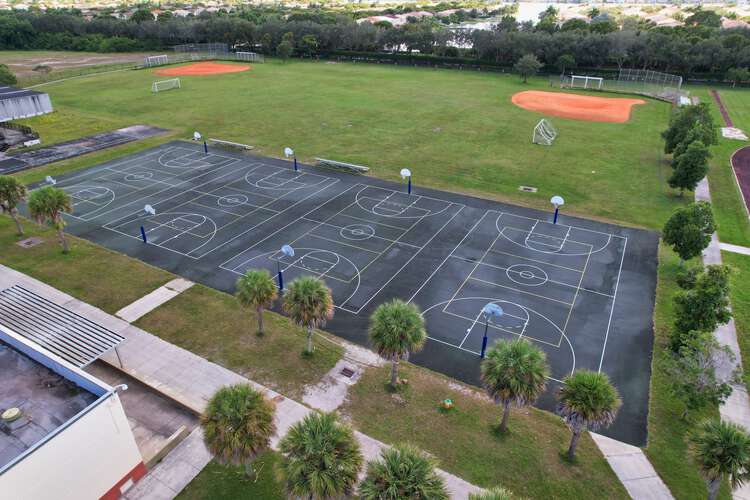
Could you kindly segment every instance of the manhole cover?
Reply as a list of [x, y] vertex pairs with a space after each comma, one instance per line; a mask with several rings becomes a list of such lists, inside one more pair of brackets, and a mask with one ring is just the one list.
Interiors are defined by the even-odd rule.
[[20, 241], [16, 243], [19, 246], [23, 248], [31, 248], [43, 243], [44, 239], [37, 237], [32, 237]]
[[536, 193], [538, 190], [537, 188], [528, 186], [520, 186], [519, 189], [519, 191], [532, 193]]
[[345, 377], [350, 378], [354, 375], [355, 371], [349, 368], [343, 368], [340, 373], [345, 376]]

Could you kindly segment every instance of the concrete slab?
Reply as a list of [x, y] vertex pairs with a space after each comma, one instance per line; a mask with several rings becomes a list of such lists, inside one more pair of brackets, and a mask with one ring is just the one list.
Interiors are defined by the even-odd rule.
[[169, 301], [194, 285], [193, 282], [180, 278], [171, 281], [125, 307], [118, 311], [115, 315], [130, 323], [133, 322], [160, 306]]
[[720, 249], [724, 251], [728, 251], [730, 252], [742, 254], [750, 256], [750, 248], [742, 246], [725, 243], [720, 243]]

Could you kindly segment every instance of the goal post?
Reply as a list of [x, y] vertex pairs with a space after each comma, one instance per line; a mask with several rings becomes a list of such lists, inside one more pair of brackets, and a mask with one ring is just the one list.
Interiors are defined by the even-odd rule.
[[576, 75], [570, 75], [570, 88], [575, 88], [592, 89], [601, 90], [603, 83], [603, 78], [599, 77], [586, 76]]
[[255, 62], [261, 63], [264, 62], [264, 56], [260, 54], [253, 52], [241, 52], [237, 51], [235, 55], [236, 60], [240, 61]]
[[532, 137], [532, 142], [535, 144], [539, 144], [548, 146], [552, 145], [558, 134], [557, 130], [551, 122], [545, 119], [541, 119], [537, 124], [534, 129]]
[[154, 81], [152, 84], [152, 92], [156, 93], [167, 90], [173, 89], [177, 89], [181, 88], [179, 77], [174, 79], [165, 80], [159, 81]]
[[145, 59], [145, 67], [151, 67], [169, 64], [169, 60], [167, 55], [157, 55], [155, 56], [147, 56]]

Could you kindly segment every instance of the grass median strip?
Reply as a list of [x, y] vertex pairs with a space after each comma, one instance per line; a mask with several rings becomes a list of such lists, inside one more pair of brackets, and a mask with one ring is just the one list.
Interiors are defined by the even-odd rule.
[[256, 335], [257, 325], [256, 313], [248, 308], [241, 308], [233, 296], [200, 285], [196, 285], [137, 321], [136, 325], [170, 342], [292, 398], [300, 399], [305, 385], [317, 383], [323, 375], [333, 367], [340, 358], [343, 351], [339, 346], [320, 339], [316, 340], [316, 349], [313, 356], [304, 358], [301, 354], [305, 346], [305, 333], [287, 318], [271, 312], [265, 312], [266, 335], [260, 337]]
[[[743, 367], [746, 372], [750, 366], [750, 256], [729, 252], [722, 252], [723, 263], [732, 269], [730, 295], [737, 336], [741, 354]], [[750, 391], [750, 377], [745, 375], [745, 383]]]
[[[521, 497], [586, 499], [603, 498], [628, 498], [623, 487], [587, 433], [582, 439], [576, 463], [569, 463], [564, 456], [570, 437], [570, 432], [560, 419], [550, 413], [534, 409], [513, 411], [509, 433], [501, 436], [496, 429], [501, 410], [474, 389], [417, 366], [404, 363], [401, 376], [408, 379], [408, 386], [394, 394], [386, 388], [389, 366], [368, 369], [359, 382], [350, 389], [349, 400], [341, 410], [360, 431], [389, 444], [409, 442], [434, 455], [442, 468], [480, 486], [502, 485]], [[453, 399], [455, 406], [453, 410], [442, 410], [439, 403], [445, 399]]]

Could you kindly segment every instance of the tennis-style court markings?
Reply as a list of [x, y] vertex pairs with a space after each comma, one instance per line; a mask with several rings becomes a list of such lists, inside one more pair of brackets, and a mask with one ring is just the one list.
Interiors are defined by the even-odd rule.
[[[243, 163], [236, 159], [215, 154], [206, 154], [179, 147], [172, 147], [164, 151], [158, 151], [105, 167], [92, 175], [66, 180], [62, 186], [73, 198], [73, 211], [70, 216], [86, 221], [99, 220], [105, 228], [135, 239], [140, 239], [142, 225], [149, 243], [190, 258], [198, 259], [276, 217], [313, 195], [338, 182], [334, 179], [316, 174], [296, 172], [261, 162]], [[146, 214], [142, 208], [149, 203], [156, 211], [155, 215]]]
[[[252, 268], [264, 268], [274, 273], [280, 268], [284, 273], [286, 281], [301, 275], [312, 275], [323, 279], [332, 290], [337, 308], [357, 314], [423, 249], [462, 209], [464, 205], [425, 196], [411, 195], [386, 188], [356, 184], [332, 197], [297, 220], [293, 221], [221, 264], [221, 268], [240, 275]], [[283, 256], [279, 250], [286, 243], [295, 249], [294, 257]]]
[[[490, 345], [498, 339], [528, 338], [549, 354], [552, 380], [560, 380], [576, 368], [576, 355], [569, 328], [573, 322], [600, 331], [601, 345], [596, 347], [603, 360], [627, 239], [624, 237], [490, 210], [485, 213], [427, 280], [410, 299], [422, 307], [431, 339], [458, 349], [479, 355], [486, 326]], [[499, 320], [486, 324], [481, 312], [486, 303], [498, 303], [505, 313]], [[443, 280], [443, 276], [465, 276], [462, 282]], [[429, 292], [431, 303], [422, 303], [421, 298], [428, 296], [426, 287], [430, 287]]]

